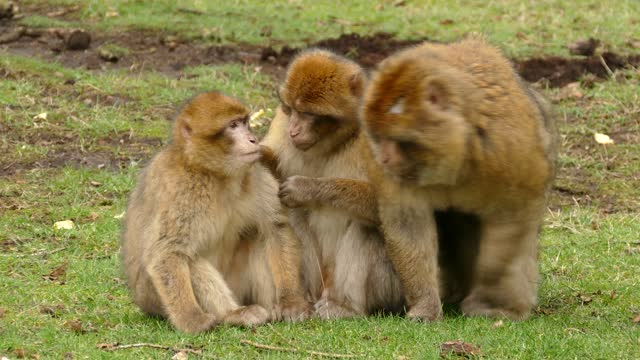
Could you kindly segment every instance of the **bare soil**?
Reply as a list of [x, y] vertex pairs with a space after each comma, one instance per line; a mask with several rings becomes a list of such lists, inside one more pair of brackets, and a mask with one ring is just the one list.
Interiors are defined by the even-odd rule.
[[[72, 68], [83, 68], [95, 71], [117, 68], [125, 68], [140, 71], [154, 71], [163, 73], [169, 76], [180, 77], [182, 68], [191, 66], [230, 63], [237, 63], [259, 67], [278, 82], [283, 76], [286, 65], [302, 49], [288, 46], [277, 48], [242, 44], [210, 46], [182, 39], [169, 34], [138, 30], [115, 33], [91, 32], [91, 43], [87, 50], [66, 50], [64, 42], [66, 30], [54, 29], [21, 29], [22, 36], [0, 45], [0, 51], [27, 56], [34, 56]], [[148, 159], [162, 143], [157, 139], [129, 139], [126, 133], [114, 140], [100, 138], [94, 147], [87, 151], [66, 134], [29, 134], [28, 142], [37, 145], [46, 145], [49, 149], [48, 157], [36, 162], [24, 163], [0, 161], [0, 176], [10, 175], [35, 168], [57, 167], [69, 164], [80, 166], [103, 167], [114, 169], [126, 167], [130, 162]], [[617, 70], [631, 66], [640, 66], [640, 54], [624, 55], [607, 52], [587, 57], [575, 56], [565, 58], [553, 56], [524, 59], [512, 59], [515, 68], [528, 82], [540, 82], [551, 87], [561, 87], [580, 80], [586, 75], [589, 79], [606, 79]], [[428, 39], [410, 40], [399, 40], [386, 33], [378, 33], [370, 36], [363, 36], [356, 34], [345, 34], [337, 38], [310, 43], [306, 47], [320, 47], [330, 49], [357, 61], [367, 68], [371, 68], [388, 55], [400, 49], [417, 44]], [[556, 208], [574, 203], [587, 204], [597, 199], [607, 212], [628, 210], [614, 199], [598, 195], [598, 187], [583, 170], [561, 169], [551, 202]], [[99, 49], [106, 44], [115, 45], [128, 51], [116, 59], [106, 60], [100, 56]], [[128, 101], [126, 97], [116, 94], [107, 97], [93, 98], [89, 95], [77, 94], [107, 105]], [[637, 140], [638, 135], [621, 128], [610, 135], [618, 142], [630, 138]], [[20, 30], [16, 21], [0, 21], [0, 34]], [[21, 75], [0, 66], [0, 78], [15, 78]], [[42, 8], [35, 11], [44, 14], [52, 9]], [[10, 130], [0, 123], [0, 133]], [[65, 17], [73, 17], [75, 12], [71, 11]], [[582, 151], [571, 147], [565, 151]]]

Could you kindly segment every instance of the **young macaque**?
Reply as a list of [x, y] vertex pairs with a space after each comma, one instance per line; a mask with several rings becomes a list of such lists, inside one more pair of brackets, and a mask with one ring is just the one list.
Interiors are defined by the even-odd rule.
[[325, 50], [311, 49], [300, 54], [290, 64], [279, 94], [282, 102], [263, 142], [268, 164], [277, 163], [276, 173], [286, 179], [281, 185], [279, 193], [282, 203], [291, 208], [291, 225], [304, 243], [305, 285], [320, 317], [325, 318], [340, 318], [366, 315], [378, 310], [397, 312], [403, 310], [403, 297], [400, 283], [385, 252], [383, 239], [380, 230], [375, 195], [372, 185], [367, 183], [367, 163], [371, 162], [367, 140], [360, 130], [358, 112], [367, 76], [358, 64]]
[[167, 317], [175, 328], [188, 333], [202, 332], [220, 323], [250, 326], [264, 323], [272, 318], [288, 320], [301, 320], [312, 314], [313, 308], [304, 298], [300, 277], [301, 262], [299, 241], [294, 234], [278, 198], [278, 183], [268, 170], [258, 163], [260, 152], [258, 142], [248, 127], [249, 110], [240, 102], [217, 92], [199, 94], [181, 111], [174, 124], [171, 143], [155, 157], [143, 171], [131, 196], [124, 223], [122, 242], [122, 258], [133, 300], [143, 312]]
[[[461, 301], [461, 311], [467, 315], [504, 316], [514, 319], [525, 319], [536, 302], [538, 282], [537, 255], [537, 239], [544, 213], [547, 193], [554, 174], [557, 136], [548, 105], [542, 97], [523, 83], [500, 51], [477, 36], [449, 45], [427, 43], [398, 52], [379, 64], [365, 93], [361, 119], [378, 165], [370, 167], [370, 181], [377, 186], [380, 214], [388, 253], [401, 280], [409, 307], [408, 317], [428, 321], [441, 318], [441, 298]], [[438, 229], [443, 239], [437, 239]], [[442, 270], [439, 274], [438, 259]]]

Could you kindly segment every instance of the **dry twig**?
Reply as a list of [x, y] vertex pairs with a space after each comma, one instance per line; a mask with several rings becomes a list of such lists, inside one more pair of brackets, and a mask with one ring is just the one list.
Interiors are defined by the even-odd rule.
[[182, 349], [156, 344], [146, 343], [126, 344], [120, 345], [117, 343], [103, 343], [95, 346], [99, 349], [110, 351], [115, 351], [125, 349], [144, 347], [154, 348], [163, 350], [172, 351], [175, 353], [181, 352], [186, 353], [190, 353], [198, 355], [202, 354], [201, 350], [187, 349], [189, 348]]
[[304, 353], [311, 355], [322, 357], [341, 358], [353, 358], [360, 357], [363, 355], [357, 354], [345, 354], [325, 352], [295, 348], [296, 347], [283, 347], [264, 344], [257, 343], [246, 339], [242, 339], [241, 342], [243, 344], [249, 345], [254, 347], [260, 349], [275, 351], [287, 352]]

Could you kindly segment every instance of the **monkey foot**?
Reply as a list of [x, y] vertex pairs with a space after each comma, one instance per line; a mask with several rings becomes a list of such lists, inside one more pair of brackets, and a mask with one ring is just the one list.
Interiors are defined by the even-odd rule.
[[268, 311], [259, 305], [254, 304], [248, 306], [242, 307], [226, 315], [224, 319], [224, 323], [239, 326], [251, 327], [263, 324], [270, 320], [270, 315]]
[[322, 319], [335, 319], [355, 317], [361, 315], [352, 309], [325, 297], [323, 297], [314, 305], [315, 311], [317, 315]]
[[179, 330], [188, 333], [194, 334], [209, 330], [218, 324], [219, 322], [215, 315], [211, 314], [203, 313], [196, 313], [198, 314], [185, 315], [171, 319], [172, 324]]
[[461, 303], [460, 307], [463, 313], [467, 316], [482, 316], [499, 318], [504, 317], [513, 320], [523, 320], [529, 316], [529, 307], [522, 307], [523, 309], [519, 311], [512, 308], [509, 308], [493, 304], [489, 301], [483, 301], [472, 295], [470, 295]]
[[440, 320], [442, 319], [442, 309], [441, 302], [437, 296], [435, 297], [429, 297], [420, 301], [415, 305], [411, 307], [407, 313], [407, 317], [411, 319], [426, 322], [430, 322]]

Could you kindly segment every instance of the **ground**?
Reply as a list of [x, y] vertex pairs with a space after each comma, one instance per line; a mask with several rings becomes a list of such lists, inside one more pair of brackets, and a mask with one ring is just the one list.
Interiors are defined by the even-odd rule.
[[[323, 3], [291, 0], [265, 7], [254, 1], [235, 1], [223, 8], [190, 1], [183, 4], [116, 1], [109, 5], [93, 1], [26, 1], [10, 7], [0, 0], [0, 257], [0, 355], [11, 357], [165, 357], [176, 349], [196, 349], [201, 357], [305, 357], [307, 350], [397, 359], [438, 357], [443, 343], [457, 339], [479, 347], [479, 354], [488, 358], [632, 358], [640, 356], [640, 289], [637, 284], [640, 259], [640, 105], [638, 87], [640, 83], [640, 4], [622, 1], [614, 8], [591, 0], [576, 8], [556, 0], [525, 8], [510, 1], [498, 1], [483, 9], [478, 1], [444, 6], [425, 1], [352, 2], [339, 14]], [[390, 53], [424, 40], [451, 41], [471, 31], [483, 32], [511, 58], [517, 71], [552, 100], [562, 137], [558, 174], [541, 238], [541, 301], [532, 319], [519, 323], [463, 318], [450, 309], [441, 324], [417, 324], [397, 317], [379, 316], [361, 320], [272, 325], [249, 330], [226, 327], [195, 337], [177, 333], [163, 320], [144, 317], [131, 304], [119, 270], [118, 243], [121, 216], [138, 171], [167, 141], [170, 121], [181, 104], [196, 92], [216, 88], [245, 100], [254, 111], [265, 110], [265, 115], [254, 124], [258, 133], [263, 133], [277, 104], [276, 89], [287, 63], [301, 49], [314, 46], [330, 48], [371, 68]], [[590, 37], [597, 38], [599, 45], [589, 56], [571, 55], [566, 46]], [[80, 50], [70, 50], [70, 35], [81, 27], [91, 38]], [[170, 348], [115, 349], [113, 344], [153, 343]], [[302, 354], [257, 348], [246, 341], [297, 349]], [[75, 225], [71, 230], [55, 230], [54, 222], [71, 219]], [[606, 145], [595, 141], [595, 133], [607, 134], [614, 142]]]

